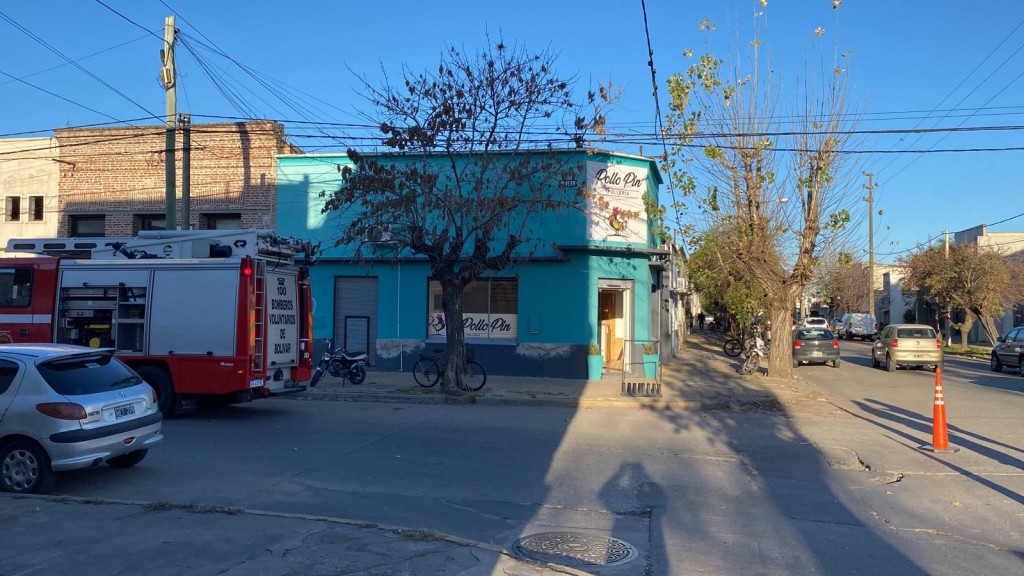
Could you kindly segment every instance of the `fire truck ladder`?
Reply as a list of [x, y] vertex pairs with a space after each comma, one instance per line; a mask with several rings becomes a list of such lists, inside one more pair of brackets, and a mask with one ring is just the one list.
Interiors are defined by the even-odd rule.
[[255, 295], [254, 309], [255, 319], [253, 327], [254, 333], [254, 367], [262, 372], [265, 368], [266, 322], [266, 288], [265, 283], [266, 263], [260, 259], [255, 259], [254, 282]]

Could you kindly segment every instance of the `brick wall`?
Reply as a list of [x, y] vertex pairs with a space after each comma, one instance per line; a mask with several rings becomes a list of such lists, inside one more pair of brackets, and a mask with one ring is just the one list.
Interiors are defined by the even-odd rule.
[[[68, 236], [71, 215], [105, 215], [105, 234], [111, 236], [133, 235], [139, 230], [140, 216], [162, 216], [165, 212], [165, 130], [163, 126], [141, 127], [73, 128], [55, 130], [61, 161], [58, 188], [58, 236]], [[284, 139], [283, 125], [268, 121], [232, 123], [193, 124], [191, 132], [190, 190], [191, 226], [196, 229], [206, 228], [207, 216], [240, 215], [243, 228], [275, 228], [276, 155], [293, 149]], [[182, 216], [181, 190], [182, 133], [179, 127], [176, 137], [176, 215], [180, 226]]]

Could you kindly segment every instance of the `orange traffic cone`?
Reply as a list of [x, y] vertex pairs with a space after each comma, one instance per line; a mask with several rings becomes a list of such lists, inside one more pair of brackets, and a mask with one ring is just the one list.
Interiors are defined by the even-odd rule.
[[948, 438], [945, 404], [941, 378], [941, 368], [936, 366], [935, 373], [935, 391], [933, 415], [933, 443], [931, 447], [926, 446], [921, 448], [934, 452], [943, 453], [953, 453], [958, 451], [958, 448], [950, 448]]

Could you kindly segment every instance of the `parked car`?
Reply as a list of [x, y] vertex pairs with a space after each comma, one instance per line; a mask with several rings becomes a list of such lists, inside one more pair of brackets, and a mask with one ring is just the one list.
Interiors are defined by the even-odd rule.
[[1020, 375], [1024, 377], [1024, 326], [1018, 326], [999, 339], [992, 349], [990, 364], [991, 370], [995, 372], [1002, 371], [1004, 366], [1016, 367]]
[[932, 326], [913, 324], [890, 324], [884, 328], [872, 347], [872, 366], [877, 368], [885, 361], [888, 372], [893, 372], [900, 366], [919, 366], [934, 369], [941, 368], [943, 361], [943, 344]]
[[91, 467], [104, 462], [114, 468], [128, 468], [142, 461], [150, 447], [161, 441], [162, 416], [158, 409], [155, 389], [114, 356], [114, 350], [57, 344], [2, 344], [0, 348], [0, 490], [19, 493], [36, 493], [48, 490], [58, 472]]
[[793, 337], [792, 352], [794, 369], [802, 363], [831, 363], [834, 368], [839, 368], [841, 362], [839, 341], [829, 329], [816, 327], [812, 328], [802, 328], [795, 331]]
[[821, 317], [808, 317], [803, 320], [800, 327], [803, 328], [821, 328], [828, 329], [828, 322], [825, 318]]
[[845, 313], [840, 320], [840, 327], [837, 333], [840, 337], [850, 340], [854, 338], [860, 338], [866, 340], [871, 340], [878, 332], [878, 326], [876, 318], [872, 314], [864, 313]]

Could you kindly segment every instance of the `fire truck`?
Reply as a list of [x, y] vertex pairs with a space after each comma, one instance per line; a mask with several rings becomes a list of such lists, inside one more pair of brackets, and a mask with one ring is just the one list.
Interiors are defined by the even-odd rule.
[[308, 269], [295, 263], [303, 244], [265, 231], [143, 231], [136, 237], [10, 239], [0, 261], [0, 342], [54, 342], [115, 349], [118, 356], [156, 389], [161, 410], [168, 416], [194, 409], [205, 396], [228, 404], [303, 390], [312, 370], [312, 305]]

